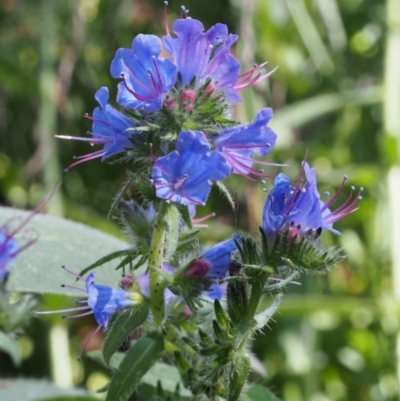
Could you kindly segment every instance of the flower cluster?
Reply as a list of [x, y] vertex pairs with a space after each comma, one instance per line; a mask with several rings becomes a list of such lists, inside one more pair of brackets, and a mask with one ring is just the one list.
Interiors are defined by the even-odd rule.
[[[117, 103], [126, 111], [120, 112], [108, 104], [108, 89], [103, 87], [95, 95], [100, 106], [94, 110], [93, 117], [86, 116], [93, 121], [91, 137], [85, 138], [57, 135], [58, 138], [86, 141], [93, 145], [103, 145], [103, 149], [76, 158], [70, 167], [95, 158], [105, 159], [123, 152], [134, 154], [140, 146], [141, 135], [155, 125], [159, 127], [146, 136], [146, 140], [153, 143], [147, 157], [152, 164], [151, 179], [158, 198], [190, 206], [204, 204], [209, 194], [213, 182], [225, 179], [232, 173], [239, 174], [251, 181], [258, 181], [268, 176], [261, 170], [252, 167], [254, 163], [265, 164], [269, 163], [253, 160], [254, 156], [266, 156], [273, 150], [277, 135], [267, 126], [272, 116], [272, 109], [266, 108], [259, 112], [253, 123], [241, 125], [227, 119], [231, 103], [242, 101], [238, 92], [269, 76], [260, 65], [240, 75], [240, 62], [229, 52], [238, 37], [228, 33], [227, 25], [217, 24], [206, 31], [200, 21], [188, 18], [180, 18], [172, 24], [172, 37], [165, 19], [166, 35], [161, 39], [153, 35], [140, 34], [134, 38], [131, 49], [118, 49], [111, 63], [111, 76], [121, 80], [118, 85]], [[231, 126], [224, 129], [219, 121], [228, 121]], [[163, 49], [168, 57], [160, 57]]]
[[[196, 207], [205, 205], [213, 184], [224, 180], [231, 174], [237, 174], [251, 182], [261, 182], [272, 177], [259, 168], [273, 164], [261, 159], [269, 155], [275, 147], [278, 135], [268, 126], [274, 114], [271, 108], [262, 108], [252, 122], [243, 124], [232, 120], [232, 104], [241, 101], [239, 92], [268, 77], [263, 68], [265, 63], [240, 74], [240, 63], [230, 52], [238, 37], [228, 32], [227, 25], [217, 24], [206, 31], [200, 21], [182, 17], [174, 22], [170, 33], [165, 12], [165, 37], [139, 34], [133, 40], [132, 47], [118, 49], [111, 63], [111, 77], [118, 79], [116, 100], [120, 111], [109, 105], [109, 90], [103, 86], [94, 95], [99, 105], [93, 112], [90, 138], [57, 136], [66, 139], [75, 139], [102, 146], [101, 150], [78, 157], [70, 167], [95, 158], [105, 161], [112, 157], [120, 157], [119, 161], [131, 162], [137, 170], [130, 173], [128, 183], [117, 197], [114, 208], [133, 247], [98, 260], [93, 266], [123, 255], [118, 268], [141, 269], [137, 277], [125, 276], [119, 288], [95, 284], [93, 272], [85, 278], [66, 270], [85, 283], [85, 289], [72, 287], [86, 294], [81, 306], [56, 312], [81, 312], [71, 318], [93, 314], [99, 326], [81, 350], [100, 329], [107, 329], [111, 317], [122, 309], [144, 306], [146, 317], [150, 309], [150, 332], [161, 332], [172, 342], [181, 328], [175, 326], [168, 335], [169, 328], [178, 322], [173, 315], [175, 306], [185, 305], [193, 311], [206, 299], [214, 302], [216, 319], [212, 323], [215, 339], [199, 331], [203, 356], [218, 356], [208, 365], [217, 367], [215, 377], [234, 377], [237, 373], [227, 372], [221, 374], [218, 364], [235, 368], [238, 355], [246, 361], [244, 342], [264, 326], [277, 308], [279, 296], [267, 312], [256, 315], [262, 294], [279, 290], [289, 283], [303, 270], [323, 271], [341, 259], [338, 251], [324, 250], [316, 239], [323, 229], [340, 234], [332, 225], [357, 209], [362, 189], [354, 196], [354, 187], [341, 206], [333, 207], [343, 191], [347, 177], [334, 195], [322, 200], [317, 188], [316, 172], [304, 161], [295, 185], [283, 172], [277, 175], [266, 199], [262, 218], [261, 239], [238, 234], [206, 250], [202, 248], [192, 227], [208, 218], [195, 219]], [[3, 264], [9, 264], [19, 249], [11, 235], [0, 247], [0, 274]], [[140, 202], [122, 200], [132, 182], [143, 197]], [[229, 392], [239, 396], [241, 388]], [[233, 340], [236, 334], [241, 338], [240, 343]], [[225, 297], [227, 302], [219, 303]]]

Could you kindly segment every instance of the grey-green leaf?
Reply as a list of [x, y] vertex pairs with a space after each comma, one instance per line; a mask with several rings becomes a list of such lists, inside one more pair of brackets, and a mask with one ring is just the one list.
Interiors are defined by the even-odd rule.
[[125, 401], [131, 395], [143, 376], [157, 361], [161, 357], [164, 347], [163, 339], [160, 337], [153, 338], [147, 337], [143, 337], [134, 344], [125, 357], [120, 366], [120, 370], [115, 373], [111, 380], [107, 396], [106, 401]]
[[280, 401], [280, 399], [275, 396], [270, 390], [258, 384], [253, 384], [248, 388], [246, 392], [242, 397], [242, 401]]
[[[27, 242], [23, 235], [33, 232], [38, 234], [38, 241], [21, 253], [11, 267], [6, 289], [23, 292], [48, 293], [73, 296], [78, 296], [77, 291], [67, 288], [61, 288], [61, 284], [76, 285], [75, 278], [59, 267], [64, 265], [74, 271], [79, 272], [100, 258], [113, 252], [123, 250], [128, 247], [127, 243], [82, 224], [54, 217], [43, 215], [37, 215], [30, 221], [25, 230], [17, 234], [16, 238], [20, 246]], [[96, 269], [96, 282], [101, 284], [114, 285], [120, 278], [121, 274], [113, 269], [118, 264], [117, 260], [108, 262]], [[29, 215], [29, 212], [21, 211], [17, 209], [0, 207], [0, 225], [12, 218], [21, 218], [20, 222]], [[15, 221], [11, 224], [15, 225]]]
[[0, 331], [0, 350], [6, 353], [10, 356], [16, 366], [20, 365], [21, 361], [21, 351], [19, 343], [15, 340], [12, 339], [4, 333]]
[[149, 307], [147, 303], [134, 308], [126, 308], [118, 312], [111, 318], [105, 341], [103, 347], [103, 356], [106, 363], [108, 364], [112, 355], [117, 351], [120, 346], [133, 330], [141, 325], [146, 319], [149, 313]]
[[178, 369], [174, 366], [165, 364], [161, 362], [157, 362], [143, 377], [139, 383], [155, 388], [157, 387], [157, 382], [160, 381], [162, 386], [163, 390], [169, 393], [174, 393], [176, 390], [177, 384], [179, 384], [179, 394], [184, 397], [191, 397], [192, 393], [188, 390], [184, 388], [181, 379]]
[[0, 388], [0, 401], [40, 401], [44, 400], [59, 401], [71, 400], [82, 401], [98, 401], [98, 398], [83, 390], [79, 389], [63, 389], [59, 388], [52, 383], [44, 380], [24, 379], [18, 379], [14, 380], [2, 380]]

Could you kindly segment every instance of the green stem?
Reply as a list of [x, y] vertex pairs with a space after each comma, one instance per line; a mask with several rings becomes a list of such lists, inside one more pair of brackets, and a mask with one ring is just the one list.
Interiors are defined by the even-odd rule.
[[156, 216], [152, 239], [149, 260], [150, 293], [150, 306], [153, 314], [154, 320], [157, 324], [162, 324], [165, 316], [164, 292], [166, 285], [165, 281], [159, 271], [162, 267], [165, 235], [164, 212], [163, 207]]
[[258, 275], [255, 279], [252, 285], [251, 293], [246, 314], [246, 319], [248, 320], [252, 319], [255, 315], [262, 295], [266, 280], [267, 280], [268, 274], [263, 272]]

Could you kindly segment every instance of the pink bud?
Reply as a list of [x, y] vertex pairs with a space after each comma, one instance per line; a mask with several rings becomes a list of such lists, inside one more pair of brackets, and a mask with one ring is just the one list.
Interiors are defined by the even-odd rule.
[[195, 101], [196, 96], [196, 92], [193, 90], [184, 90], [181, 95], [180, 98], [181, 102], [185, 102], [194, 103]]
[[186, 272], [186, 275], [189, 276], [193, 277], [202, 278], [207, 274], [211, 266], [210, 262], [204, 259], [199, 259], [193, 262], [193, 263]]
[[121, 280], [120, 284], [123, 289], [128, 290], [132, 289], [132, 287], [137, 285], [136, 279], [132, 276], [131, 275], [127, 275]]
[[173, 109], [175, 107], [175, 103], [173, 99], [168, 98], [164, 100], [164, 104], [168, 107], [166, 108]]

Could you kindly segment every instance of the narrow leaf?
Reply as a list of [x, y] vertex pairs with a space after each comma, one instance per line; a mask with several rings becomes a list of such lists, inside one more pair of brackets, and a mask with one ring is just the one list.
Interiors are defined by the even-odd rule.
[[235, 201], [233, 197], [226, 186], [220, 181], [216, 181], [215, 183], [219, 189], [222, 195], [224, 195], [230, 204], [232, 208], [232, 210], [235, 210], [236, 208]]
[[113, 316], [110, 321], [109, 326], [103, 347], [103, 356], [106, 363], [108, 364], [111, 357], [118, 349], [135, 328], [139, 327], [146, 319], [149, 312], [149, 308], [148, 304], [144, 304], [136, 308], [127, 308], [123, 309], [114, 315]]
[[123, 198], [125, 194], [129, 189], [132, 184], [133, 184], [134, 180], [132, 177], [129, 177], [127, 181], [124, 184], [119, 190], [115, 196], [113, 200], [108, 214], [108, 218], [112, 219], [111, 218], [117, 208], [118, 205]]
[[132, 249], [126, 249], [128, 250], [123, 250], [114, 252], [107, 255], [101, 258], [95, 262], [83, 269], [79, 274], [82, 276], [89, 272], [90, 271], [106, 263], [119, 257], [125, 256], [130, 254], [134, 252]]
[[250, 361], [249, 357], [245, 354], [239, 353], [235, 358], [233, 363], [232, 363], [230, 375], [230, 381], [228, 401], [237, 401], [239, 398], [246, 380], [249, 373], [250, 367]]
[[255, 328], [258, 330], [262, 329], [268, 322], [277, 310], [280, 304], [282, 296], [282, 294], [277, 294], [275, 297], [273, 302], [271, 306], [265, 310], [257, 314], [254, 318], [256, 322], [256, 324]]
[[123, 401], [127, 400], [134, 390], [143, 376], [157, 361], [160, 358], [164, 348], [163, 339], [159, 337], [157, 338], [144, 337], [137, 341], [127, 354], [120, 366], [120, 370], [115, 373], [111, 380], [107, 396], [106, 401]]

